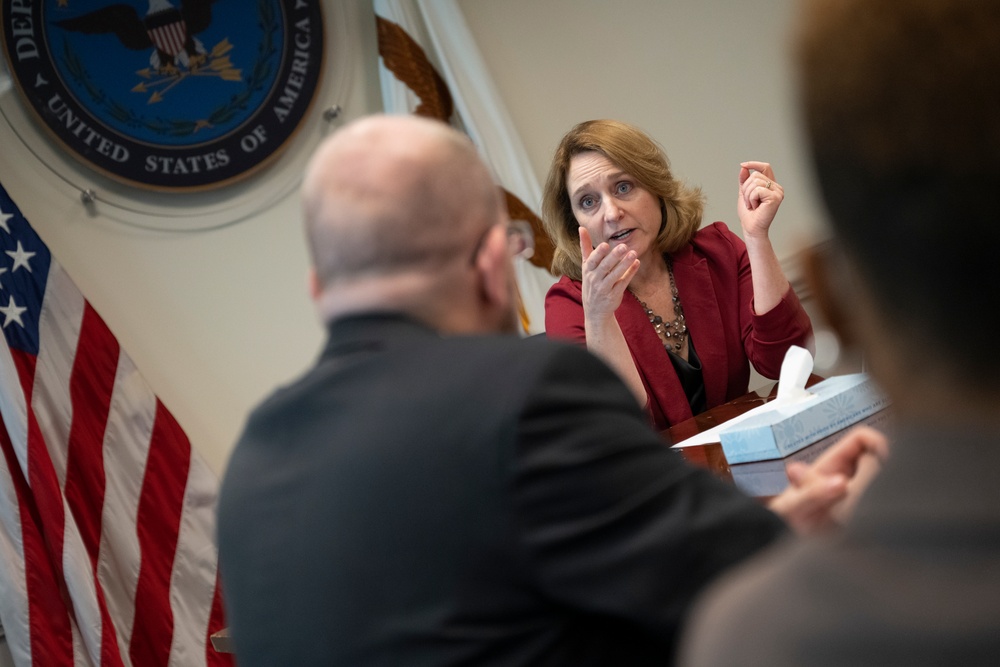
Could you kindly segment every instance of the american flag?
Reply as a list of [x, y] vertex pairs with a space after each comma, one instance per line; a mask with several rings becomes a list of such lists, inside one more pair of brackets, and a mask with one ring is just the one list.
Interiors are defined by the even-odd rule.
[[0, 438], [0, 620], [16, 666], [230, 665], [230, 656], [214, 652], [209, 637], [224, 626], [218, 581], [215, 518], [218, 480], [197, 455], [177, 422], [146, 384], [109, 329], [65, 273], [4, 190], [0, 187]]

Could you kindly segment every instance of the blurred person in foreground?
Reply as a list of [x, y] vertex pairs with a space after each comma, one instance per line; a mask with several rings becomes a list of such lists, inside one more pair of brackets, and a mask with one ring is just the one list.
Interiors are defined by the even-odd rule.
[[617, 371], [647, 413], [654, 428], [661, 430], [747, 393], [751, 366], [765, 377], [777, 379], [787, 350], [793, 345], [811, 347], [811, 322], [784, 274], [768, 235], [784, 195], [770, 164], [750, 161], [739, 165], [737, 207], [743, 240], [720, 221], [701, 228], [704, 195], [674, 176], [663, 148], [639, 128], [614, 120], [592, 120], [578, 124], [564, 136], [554, 154], [543, 196], [544, 225], [556, 248], [552, 264], [552, 273], [562, 276], [546, 293], [546, 335], [583, 344]]
[[833, 226], [835, 250], [812, 259], [814, 289], [835, 329], [865, 350], [871, 372], [891, 398], [895, 419], [892, 457], [859, 502], [847, 529], [828, 539], [797, 543], [768, 554], [713, 590], [691, 626], [684, 662], [689, 665], [1000, 665], [1000, 351], [990, 312], [1000, 304], [1000, 215], [996, 201], [1000, 185], [1000, 3], [977, 0], [811, 0], [797, 34], [797, 55], [804, 117], [818, 179]]
[[703, 470], [690, 467], [650, 429], [631, 394], [605, 364], [577, 346], [517, 337], [512, 263], [507, 242], [508, 218], [493, 180], [468, 139], [440, 122], [402, 116], [377, 116], [350, 123], [324, 142], [311, 161], [302, 188], [306, 233], [312, 259], [311, 292], [328, 330], [327, 344], [313, 369], [266, 400], [250, 417], [225, 473], [219, 507], [220, 568], [232, 638], [240, 667], [259, 665], [663, 665], [671, 659], [677, 628], [690, 600], [712, 577], [787, 532], [779, 515], [802, 532], [826, 526], [862, 455], [883, 445], [876, 435], [861, 430], [800, 475], [770, 510]]

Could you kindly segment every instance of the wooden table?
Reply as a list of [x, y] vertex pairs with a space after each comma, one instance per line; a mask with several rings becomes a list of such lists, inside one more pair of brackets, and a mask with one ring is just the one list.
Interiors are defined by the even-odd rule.
[[[661, 436], [668, 444], [673, 445], [708, 430], [772, 400], [777, 396], [777, 383], [773, 382], [724, 404], [714, 407], [699, 415], [661, 431]], [[691, 463], [708, 469], [721, 478], [734, 483], [744, 481], [734, 478], [734, 469], [737, 477], [752, 472], [758, 472], [761, 466], [768, 466], [778, 470], [779, 475], [783, 473], [783, 461], [730, 465], [719, 442], [677, 448], [678, 452]], [[812, 460], [831, 444], [840, 438], [843, 432], [838, 432], [800, 450], [785, 460]], [[773, 479], [767, 486], [774, 491], [764, 493], [748, 492], [764, 501], [780, 490]], [[811, 386], [822, 380], [821, 376], [812, 374], [805, 385]]]
[[[673, 445], [717, 426], [775, 398], [777, 394], [777, 383], [772, 383], [762, 388], [748, 393], [738, 398], [713, 408], [662, 431], [661, 436], [667, 444]], [[705, 444], [683, 447], [678, 449], [682, 456], [693, 464], [707, 468], [720, 477], [733, 482], [732, 472], [719, 442]]]

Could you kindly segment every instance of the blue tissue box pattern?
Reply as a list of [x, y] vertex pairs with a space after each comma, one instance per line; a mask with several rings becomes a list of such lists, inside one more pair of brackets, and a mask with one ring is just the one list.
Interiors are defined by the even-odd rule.
[[887, 407], [888, 400], [865, 373], [833, 376], [807, 389], [813, 396], [802, 402], [750, 417], [718, 434], [727, 461], [732, 464], [783, 458], [829, 435], [846, 428]]

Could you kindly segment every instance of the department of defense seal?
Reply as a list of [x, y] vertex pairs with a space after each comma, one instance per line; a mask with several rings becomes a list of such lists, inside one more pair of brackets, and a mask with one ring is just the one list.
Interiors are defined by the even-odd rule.
[[54, 137], [80, 160], [112, 178], [139, 186], [167, 191], [212, 188], [246, 177], [279, 155], [306, 115], [321, 80], [325, 40], [320, 0], [2, 0], [3, 50], [14, 79], [27, 106]]

